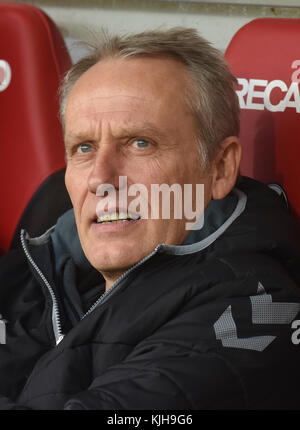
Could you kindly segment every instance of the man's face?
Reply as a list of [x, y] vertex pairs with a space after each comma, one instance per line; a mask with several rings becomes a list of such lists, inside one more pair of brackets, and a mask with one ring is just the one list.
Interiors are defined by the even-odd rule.
[[[110, 184], [116, 188], [118, 197], [119, 176], [126, 176], [128, 188], [133, 184], [143, 184], [151, 194], [151, 184], [179, 185], [202, 183], [205, 187], [205, 206], [211, 198], [211, 176], [203, 172], [200, 158], [196, 144], [195, 129], [195, 121], [184, 100], [188, 77], [183, 65], [172, 59], [162, 58], [132, 58], [130, 59], [108, 59], [98, 63], [81, 76], [73, 88], [67, 100], [65, 123], [65, 137], [67, 157], [66, 185], [72, 201], [80, 240], [86, 256], [93, 266], [102, 273], [122, 272], [150, 253], [160, 243], [175, 245], [181, 244], [189, 233], [185, 228], [186, 219], [140, 219], [136, 221], [118, 221], [107, 223], [97, 223], [96, 208], [102, 197], [96, 195], [98, 187], [105, 183]], [[127, 209], [116, 207], [116, 212], [123, 211]], [[134, 197], [128, 197], [129, 204]]]

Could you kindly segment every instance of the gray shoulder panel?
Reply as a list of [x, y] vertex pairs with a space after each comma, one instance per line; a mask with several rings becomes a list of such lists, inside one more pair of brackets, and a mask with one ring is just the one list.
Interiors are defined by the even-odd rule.
[[179, 255], [183, 255], [198, 252], [206, 248], [218, 239], [226, 230], [241, 214], [244, 210], [246, 206], [247, 201], [247, 197], [245, 193], [240, 190], [236, 188], [232, 191], [238, 197], [238, 201], [236, 206], [233, 212], [229, 218], [215, 231], [211, 234], [199, 242], [190, 245], [186, 245], [176, 246], [162, 244], [160, 247], [159, 252], [164, 252], [168, 254]]

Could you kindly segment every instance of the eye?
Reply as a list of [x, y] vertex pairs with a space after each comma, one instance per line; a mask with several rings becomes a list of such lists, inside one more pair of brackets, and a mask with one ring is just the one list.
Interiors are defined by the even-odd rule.
[[133, 145], [134, 148], [141, 149], [148, 148], [150, 146], [150, 142], [146, 141], [148, 140], [140, 139], [135, 139], [132, 145]]
[[89, 144], [82, 144], [77, 147], [77, 152], [81, 153], [82, 154], [90, 152], [92, 149], [91, 145]]

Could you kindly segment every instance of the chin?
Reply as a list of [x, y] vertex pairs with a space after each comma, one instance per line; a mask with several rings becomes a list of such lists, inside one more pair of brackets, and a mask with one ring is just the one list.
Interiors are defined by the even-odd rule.
[[93, 267], [97, 269], [100, 272], [124, 272], [135, 264], [143, 258], [144, 256], [142, 252], [141, 253], [136, 251], [136, 248], [134, 253], [131, 246], [118, 246], [102, 245], [100, 250], [99, 246], [95, 249], [90, 249], [85, 253], [87, 258]]

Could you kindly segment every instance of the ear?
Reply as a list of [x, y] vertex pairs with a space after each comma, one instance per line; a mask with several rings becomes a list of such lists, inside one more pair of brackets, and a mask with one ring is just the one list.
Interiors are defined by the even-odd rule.
[[222, 199], [231, 191], [235, 184], [239, 170], [239, 168], [241, 157], [242, 149], [238, 138], [234, 136], [228, 137], [220, 143], [218, 151], [213, 164], [212, 199]]

